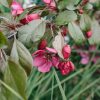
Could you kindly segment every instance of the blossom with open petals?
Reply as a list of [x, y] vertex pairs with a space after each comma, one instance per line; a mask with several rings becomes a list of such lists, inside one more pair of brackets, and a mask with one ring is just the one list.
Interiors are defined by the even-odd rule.
[[57, 67], [59, 63], [59, 56], [58, 58], [57, 53], [55, 49], [46, 47], [46, 49], [44, 50], [38, 50], [34, 53], [32, 54], [33, 58], [33, 67], [34, 65], [37, 69], [38, 68], [39, 71], [45, 73], [45, 72], [49, 72], [52, 66], [53, 66]]
[[[13, 16], [17, 16], [23, 13], [24, 9], [23, 8], [19, 2], [13, 1], [11, 7], [12, 8], [11, 12]], [[25, 16], [26, 17], [22, 19], [19, 21], [23, 24], [27, 24], [31, 21], [33, 20], [40, 19], [40, 15], [37, 13], [33, 13], [35, 14], [29, 14]]]

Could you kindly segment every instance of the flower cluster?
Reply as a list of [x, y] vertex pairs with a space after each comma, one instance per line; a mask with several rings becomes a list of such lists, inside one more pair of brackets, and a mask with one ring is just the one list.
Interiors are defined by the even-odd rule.
[[[15, 1], [13, 1], [11, 7], [12, 10], [11, 11], [12, 15], [16, 17], [17, 16], [18, 16], [24, 12], [24, 10], [20, 3], [19, 3]], [[38, 13], [32, 13], [34, 14], [29, 14], [25, 16], [26, 17], [20, 20], [20, 21], [22, 24], [26, 24], [33, 20], [40, 19], [40, 17]]]
[[74, 65], [71, 61], [67, 60], [69, 61], [66, 60], [70, 57], [71, 51], [71, 49], [69, 45], [65, 45], [62, 49], [62, 53], [64, 58], [64, 61], [60, 61], [60, 59], [58, 55], [56, 50], [52, 48], [47, 47], [47, 42], [44, 38], [39, 44], [38, 46], [38, 50], [34, 53], [32, 54], [33, 58], [33, 65], [38, 68], [39, 71], [45, 73], [45, 72], [49, 72], [52, 66], [53, 66], [57, 69], [61, 71], [60, 72], [63, 74], [61, 75], [66, 75], [68, 74], [75, 69]]
[[38, 50], [34, 53], [32, 54], [33, 58], [33, 66], [37, 67], [39, 71], [44, 73], [45, 72], [49, 72], [52, 66], [55, 66], [57, 69], [59, 62], [59, 57], [57, 55], [57, 51], [55, 49], [46, 47], [44, 50]]
[[58, 66], [58, 67], [60, 70], [62, 74], [63, 75], [67, 75], [68, 74], [75, 69], [75, 66], [74, 65], [69, 59], [71, 53], [71, 49], [69, 45], [65, 45], [62, 49], [62, 52], [64, 60], [65, 61], [61, 61]]

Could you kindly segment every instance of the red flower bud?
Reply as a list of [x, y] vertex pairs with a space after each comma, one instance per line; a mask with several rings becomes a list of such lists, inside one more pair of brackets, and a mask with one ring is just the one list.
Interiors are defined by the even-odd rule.
[[39, 43], [38, 48], [40, 50], [41, 50], [45, 49], [47, 45], [47, 41], [44, 39]]
[[74, 64], [70, 61], [66, 61], [68, 62], [60, 62], [58, 66], [59, 70], [61, 71], [62, 75], [66, 75], [70, 73], [72, 70], [73, 72], [75, 68]]
[[82, 14], [84, 13], [83, 9], [79, 9], [78, 11], [81, 15]]
[[92, 36], [92, 31], [91, 30], [87, 32], [86, 33], [86, 37], [89, 38]]
[[62, 36], [66, 36], [66, 35], [68, 31], [66, 27], [62, 27], [62, 31], [61, 32]]
[[65, 45], [62, 50], [62, 52], [64, 59], [68, 59], [71, 53], [71, 49], [69, 45]]

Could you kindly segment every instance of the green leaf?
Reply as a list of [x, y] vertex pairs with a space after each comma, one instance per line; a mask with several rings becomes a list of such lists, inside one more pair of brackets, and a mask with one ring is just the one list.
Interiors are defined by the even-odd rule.
[[7, 40], [5, 36], [4, 36], [2, 32], [0, 32], [0, 48], [5, 48], [3, 47], [7, 46]]
[[33, 61], [32, 57], [30, 53], [26, 48], [20, 41], [16, 40], [17, 52], [18, 52], [19, 60], [19, 61], [22, 66], [26, 71], [28, 74], [30, 73], [33, 65]]
[[16, 0], [18, 2], [22, 4], [23, 2], [24, 1], [26, 0]]
[[90, 19], [89, 15], [85, 14], [82, 14], [80, 20], [80, 26], [83, 31], [87, 31], [91, 29], [91, 17]]
[[5, 98], [4, 91], [5, 90], [1, 84], [1, 79], [0, 81], [0, 99], [3, 100], [8, 100]]
[[4, 5], [5, 7], [9, 7], [7, 0], [0, 0], [0, 4]]
[[10, 8], [8, 8], [2, 5], [0, 5], [0, 12], [1, 12], [3, 13], [1, 14], [10, 12]]
[[4, 52], [3, 54], [2, 50], [0, 50], [0, 73], [4, 73], [5, 68], [7, 65], [7, 61], [6, 63]]
[[[9, 59], [8, 62], [8, 66], [6, 68], [4, 75], [4, 82], [10, 87], [15, 90], [15, 92], [19, 93], [24, 99], [25, 100], [26, 100], [26, 92], [25, 94], [26, 83], [27, 77], [25, 72], [23, 68], [17, 63], [16, 63], [13, 61]], [[15, 96], [11, 93], [12, 92], [6, 91], [6, 96], [7, 100], [20, 100], [16, 97], [15, 99]]]
[[86, 10], [92, 10], [93, 9], [93, 5], [91, 3], [87, 3], [84, 7], [83, 9]]
[[75, 12], [74, 11], [70, 11], [66, 10], [67, 11], [60, 12], [57, 17], [56, 16], [55, 23], [58, 25], [65, 25], [69, 23], [70, 22], [77, 20], [77, 16]]
[[20, 41], [26, 44], [27, 46], [30, 41], [31, 41], [35, 42], [33, 41], [37, 41], [43, 36], [45, 32], [46, 24], [44, 20], [42, 19], [37, 19], [39, 20], [34, 20], [30, 22], [30, 23], [19, 28], [18, 32], [19, 30], [19, 32], [18, 36]]
[[[8, 97], [7, 99], [5, 93], [6, 89], [10, 91], [8, 92], [10, 92], [15, 95], [14, 97], [13, 95], [14, 99], [15, 100], [15, 97], [15, 96], [20, 99], [21, 100], [23, 100], [23, 98], [15, 91], [5, 83], [1, 80], [0, 81], [0, 86], [2, 83], [2, 85], [0, 89], [1, 89], [0, 94], [0, 99], [3, 100], [8, 100]], [[4, 87], [3, 88], [3, 86], [4, 86]]]
[[14, 40], [14, 41], [11, 52], [10, 57], [12, 59], [18, 63], [19, 61], [19, 57], [17, 49], [16, 40]]
[[100, 44], [100, 26], [98, 22], [94, 19], [93, 18], [92, 25], [92, 30], [91, 28], [92, 32], [92, 35], [88, 40], [91, 45], [96, 44]]
[[86, 40], [82, 32], [78, 26], [79, 25], [77, 25], [73, 22], [71, 23], [69, 23], [68, 26], [70, 36], [72, 37], [74, 41], [78, 44], [82, 43]]
[[28, 74], [29, 74], [32, 68], [32, 64], [33, 60], [31, 55], [24, 45], [19, 41], [15, 39], [13, 44], [10, 56], [10, 59], [13, 59], [16, 63], [20, 63], [24, 69], [25, 69]]
[[67, 9], [71, 10], [75, 10], [76, 9], [75, 6], [82, 0], [63, 0], [58, 3], [58, 8], [61, 9], [67, 8]]

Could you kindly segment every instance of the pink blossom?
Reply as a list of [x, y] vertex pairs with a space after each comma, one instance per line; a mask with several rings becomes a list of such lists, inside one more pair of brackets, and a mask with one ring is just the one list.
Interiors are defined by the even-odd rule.
[[57, 67], [59, 63], [59, 56], [58, 58], [56, 51], [55, 53], [55, 49], [51, 48], [46, 47], [48, 48], [45, 50], [37, 50], [36, 52], [32, 54], [33, 58], [33, 67], [34, 65], [37, 69], [38, 68], [39, 71], [45, 73], [45, 72], [49, 72], [52, 66], [55, 66], [57, 69]]
[[15, 16], [19, 15], [24, 11], [20, 3], [19, 3], [15, 1], [13, 1], [11, 5], [12, 10], [11, 11], [12, 15]]
[[75, 66], [74, 65], [71, 61], [66, 61], [68, 62], [60, 62], [58, 66], [58, 68], [59, 68], [61, 73], [63, 74], [61, 75], [66, 75], [75, 70]]
[[[14, 0], [11, 6], [12, 10], [11, 11], [12, 15], [14, 16], [21, 15], [19, 14], [23, 13], [24, 10], [20, 3], [19, 3], [15, 1]], [[25, 15], [27, 16], [19, 21], [23, 24], [26, 24], [33, 20], [40, 19], [40, 18], [39, 14], [35, 13], [33, 14]]]
[[36, 14], [25, 15], [27, 16], [23, 19], [19, 21], [23, 24], [26, 24], [32, 21], [33, 20], [40, 19], [40, 18], [39, 14], [35, 13]]

